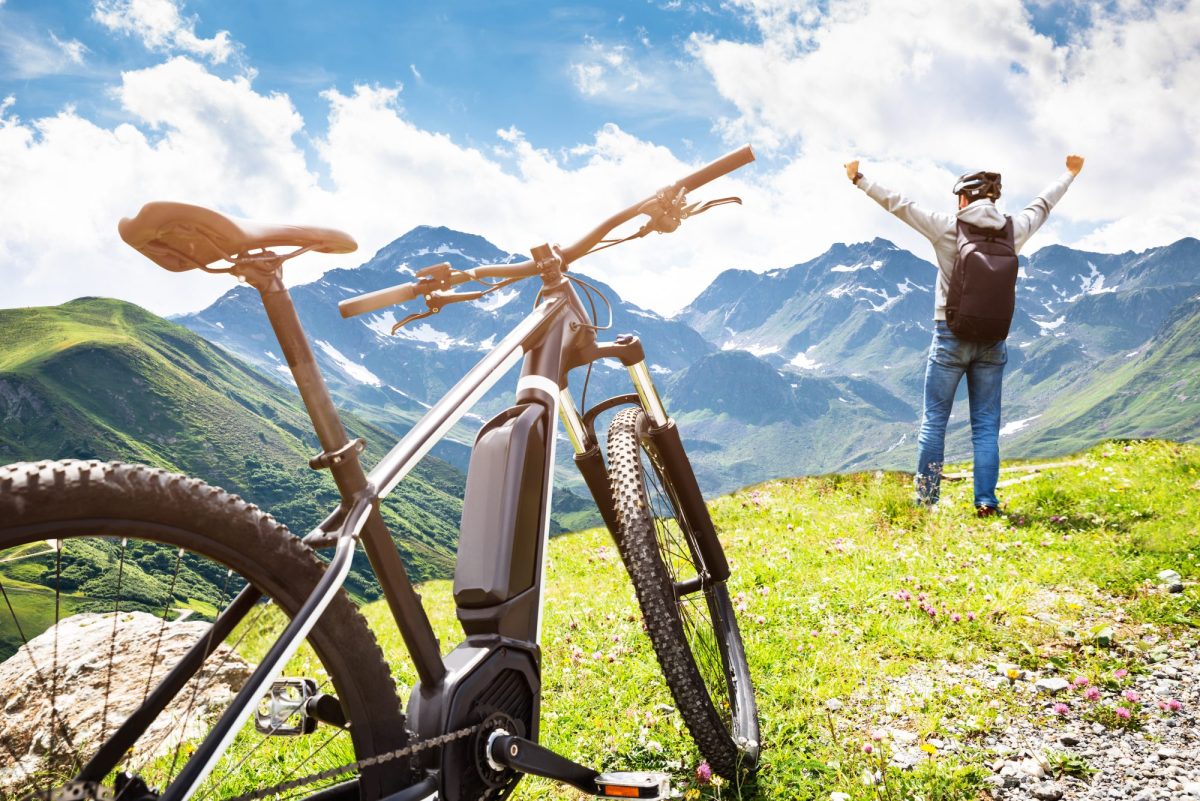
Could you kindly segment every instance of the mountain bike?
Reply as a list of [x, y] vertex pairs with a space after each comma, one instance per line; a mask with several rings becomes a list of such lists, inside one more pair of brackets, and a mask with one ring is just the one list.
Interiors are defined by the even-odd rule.
[[[531, 278], [542, 282], [537, 305], [368, 472], [359, 462], [365, 443], [346, 434], [281, 276], [283, 263], [305, 252], [348, 253], [357, 247], [352, 237], [332, 229], [251, 224], [197, 206], [155, 201], [118, 225], [123, 239], [162, 268], [232, 274], [257, 290], [322, 449], [308, 465], [331, 473], [342, 501], [303, 539], [242, 499], [194, 479], [139, 465], [72, 460], [0, 467], [0, 594], [23, 645], [7, 662], [21, 687], [3, 697], [4, 719], [40, 722], [35, 735], [0, 726], [0, 794], [17, 798], [150, 800], [287, 798], [334, 799], [500, 799], [510, 794], [523, 774], [542, 775], [599, 796], [654, 798], [667, 793], [664, 775], [644, 772], [599, 773], [539, 745], [543, 591], [558, 416], [562, 420], [577, 465], [628, 570], [649, 637], [678, 710], [699, 750], [717, 773], [734, 780], [756, 769], [760, 730], [751, 679], [727, 584], [731, 572], [675, 426], [653, 384], [640, 339], [627, 334], [602, 342], [594, 301], [589, 314], [575, 287], [591, 298], [587, 283], [568, 269], [586, 254], [655, 232], [672, 232], [689, 217], [736, 198], [689, 204], [686, 193], [754, 160], [747, 145], [616, 214], [569, 247], [537, 245], [527, 261], [456, 270], [444, 263], [417, 270], [416, 281], [340, 302], [344, 318], [415, 300], [425, 305], [396, 326]], [[513, 404], [480, 428], [469, 461], [452, 592], [464, 639], [444, 656], [378, 505], [466, 412], [518, 362], [523, 362]], [[418, 677], [403, 712], [392, 674], [360, 611], [341, 588], [360, 543]], [[567, 373], [616, 358], [626, 367], [634, 390], [579, 411], [568, 388]], [[46, 616], [53, 591], [53, 624], [40, 634], [20, 609]], [[602, 452], [595, 428], [597, 416], [617, 409]], [[634, 233], [612, 240], [610, 233], [641, 215], [648, 218]], [[167, 592], [146, 590], [150, 573], [172, 576]]]

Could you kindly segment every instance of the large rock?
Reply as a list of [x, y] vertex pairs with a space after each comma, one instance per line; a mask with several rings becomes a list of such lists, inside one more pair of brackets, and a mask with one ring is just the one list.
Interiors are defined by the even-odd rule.
[[[62, 748], [64, 740], [84, 749], [98, 741], [103, 730], [112, 733], [142, 701], [149, 680], [151, 689], [206, 631], [209, 624], [198, 621], [164, 623], [155, 616], [141, 612], [121, 613], [113, 640], [113, 614], [82, 614], [67, 618], [35, 638], [0, 666], [0, 796], [9, 797], [31, 773], [51, 767], [46, 764], [51, 748], [65, 760], [71, 760], [71, 748]], [[200, 738], [250, 675], [251, 667], [225, 645], [220, 645], [201, 673], [152, 724], [135, 746], [133, 765], [171, 751], [179, 741]], [[57, 686], [56, 723], [52, 734], [51, 686]], [[152, 661], [160, 629], [162, 633], [156, 660]], [[114, 653], [111, 672], [107, 669], [109, 650]], [[107, 726], [103, 723], [107, 685]], [[191, 704], [197, 680], [202, 687]]]

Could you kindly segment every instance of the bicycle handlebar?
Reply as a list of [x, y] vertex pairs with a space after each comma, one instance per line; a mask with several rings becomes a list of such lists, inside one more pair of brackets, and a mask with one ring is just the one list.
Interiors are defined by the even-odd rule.
[[[689, 192], [753, 161], [755, 157], [750, 145], [746, 145], [715, 160], [667, 187], [619, 212], [606, 220], [572, 245], [558, 250], [564, 270], [573, 262], [589, 252], [615, 228], [646, 212], [647, 206], [663, 199], [670, 200], [681, 192]], [[396, 286], [341, 301], [338, 306], [341, 317], [346, 318], [406, 302], [435, 289], [415, 282]], [[454, 286], [481, 278], [524, 278], [538, 274], [537, 264], [531, 260], [514, 264], [487, 265], [464, 271], [455, 271], [449, 278], [450, 285]]]

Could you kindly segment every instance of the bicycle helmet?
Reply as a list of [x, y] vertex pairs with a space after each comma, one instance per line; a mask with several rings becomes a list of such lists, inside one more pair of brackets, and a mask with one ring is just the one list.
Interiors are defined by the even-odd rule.
[[954, 195], [964, 195], [972, 202], [985, 198], [995, 200], [1001, 196], [1001, 173], [982, 171], [976, 172], [963, 174], [956, 183], [953, 190]]

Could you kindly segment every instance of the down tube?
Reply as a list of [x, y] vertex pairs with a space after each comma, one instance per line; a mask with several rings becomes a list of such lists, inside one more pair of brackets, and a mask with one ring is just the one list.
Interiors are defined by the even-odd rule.
[[368, 479], [380, 499], [389, 494], [395, 487], [429, 451], [502, 376], [519, 360], [527, 348], [566, 307], [562, 300], [550, 300], [536, 308], [460, 380], [380, 461], [370, 472]]

